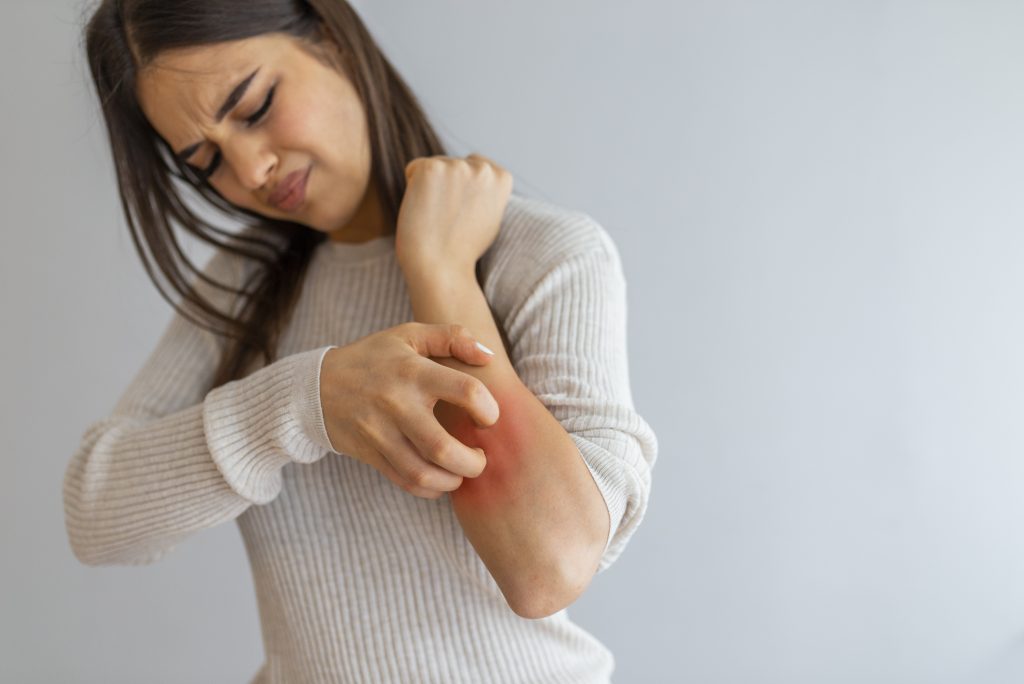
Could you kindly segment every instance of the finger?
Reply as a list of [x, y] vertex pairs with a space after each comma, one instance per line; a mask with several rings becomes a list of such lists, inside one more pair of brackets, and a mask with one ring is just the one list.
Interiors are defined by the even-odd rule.
[[478, 153], [472, 153], [467, 155], [465, 159], [470, 162], [478, 162], [494, 166], [499, 166], [494, 160]]
[[411, 421], [404, 426], [407, 438], [422, 456], [437, 464], [449, 472], [472, 478], [480, 475], [486, 466], [486, 459], [482, 450], [464, 444], [445, 430], [435, 419], [427, 421]]
[[436, 499], [444, 495], [444, 491], [430, 489], [418, 486], [404, 479], [385, 457], [376, 450], [372, 465], [388, 479], [393, 484], [397, 487], [413, 495], [421, 498]]
[[406, 164], [404, 171], [405, 171], [406, 181], [410, 180], [412, 175], [417, 172], [426, 165], [435, 164], [439, 161], [446, 162], [458, 160], [458, 158], [445, 155], [431, 155], [415, 158]]
[[473, 165], [477, 165], [489, 167], [500, 178], [504, 179], [508, 186], [505, 190], [510, 193], [514, 185], [514, 176], [504, 167], [491, 158], [476, 153], [472, 153], [466, 157], [467, 162]]
[[470, 374], [434, 362], [430, 367], [425, 369], [428, 378], [422, 384], [427, 392], [433, 397], [463, 408], [478, 425], [488, 427], [494, 425], [500, 417], [500, 409], [496, 400], [484, 383]]
[[433, 324], [409, 323], [406, 334], [406, 341], [421, 355], [427, 357], [455, 357], [462, 361], [475, 365], [486, 365], [494, 356], [493, 351], [477, 345], [478, 341], [467, 328], [458, 324]]
[[424, 455], [418, 453], [415, 445], [394, 425], [382, 429], [380, 438], [374, 437], [375, 447], [395, 469], [401, 478], [416, 487], [439, 491], [453, 491], [461, 485], [463, 477], [434, 464]]
[[428, 158], [429, 157], [419, 157], [413, 159], [406, 164], [404, 170], [407, 182], [411, 177]]

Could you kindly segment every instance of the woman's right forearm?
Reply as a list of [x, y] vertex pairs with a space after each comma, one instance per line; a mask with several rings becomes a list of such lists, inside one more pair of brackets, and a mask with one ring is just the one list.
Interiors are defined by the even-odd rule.
[[137, 564], [155, 561], [191, 532], [235, 518], [251, 504], [233, 491], [220, 474], [206, 446], [202, 418], [202, 405], [196, 405], [146, 424], [140, 424], [127, 416], [115, 416], [94, 424], [87, 430], [65, 474], [63, 489], [66, 528], [72, 552], [86, 565]]
[[203, 402], [157, 418], [117, 413], [88, 427], [66, 471], [63, 484], [65, 523], [71, 547], [79, 561], [91, 565], [151, 563], [192, 533], [235, 518], [254, 503], [266, 503], [277, 495], [281, 486], [280, 469], [288, 462], [311, 462], [328, 454], [316, 429], [320, 405], [311, 403], [317, 395], [319, 364], [325, 348], [288, 356], [244, 378], [224, 385], [208, 393]]

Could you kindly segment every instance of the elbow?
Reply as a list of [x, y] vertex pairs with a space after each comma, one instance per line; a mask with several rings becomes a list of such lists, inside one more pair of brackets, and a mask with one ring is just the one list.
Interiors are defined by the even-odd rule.
[[[509, 606], [518, 616], [529, 619], [539, 619], [551, 616], [573, 604], [590, 585], [597, 572], [605, 546], [605, 538], [593, 536], [590, 542], [583, 545], [575, 553], [562, 551], [551, 556], [546, 564], [535, 565], [528, 571], [517, 574], [530, 579], [507, 591], [502, 587]], [[595, 533], [608, 533], [606, 528]]]
[[65, 526], [70, 549], [76, 560], [86, 566], [141, 565], [150, 564], [160, 559], [174, 547], [170, 542], [159, 545], [130, 537], [123, 534], [110, 534], [110, 530], [99, 529], [86, 517], [72, 514], [71, 509], [65, 515]]
[[102, 549], [91, 541], [92, 536], [87, 525], [87, 520], [77, 513], [80, 508], [70, 496], [65, 486], [64, 499], [64, 525], [69, 547], [75, 559], [80, 563], [87, 566], [97, 566], [103, 564], [103, 556]]
[[92, 543], [79, 536], [69, 535], [69, 541], [72, 554], [81, 564], [92, 567], [107, 566], [134, 566], [151, 564], [163, 557], [170, 549], [148, 550], [108, 546]]
[[82, 499], [80, 493], [70, 488], [66, 481], [63, 494], [64, 520], [65, 530], [71, 552], [78, 562], [87, 566], [98, 566], [111, 564], [109, 557], [110, 553], [98, 539], [99, 532], [92, 523], [88, 510]]
[[91, 536], [87, 531], [72, 523], [70, 519], [66, 518], [65, 522], [70, 550], [77, 561], [83, 565], [90, 566], [98, 566], [110, 564], [109, 555], [102, 546], [91, 541]]
[[545, 618], [565, 609], [577, 600], [583, 593], [590, 583], [590, 578], [573, 583], [569, 582], [562, 583], [557, 587], [545, 590], [537, 589], [522, 592], [509, 601], [510, 608], [520, 617], [533, 620]]
[[98, 528], [86, 513], [66, 498], [65, 503], [65, 529], [70, 549], [76, 561], [86, 566], [140, 565], [153, 563], [164, 555], [169, 549], [142, 545], [137, 541], [118, 534], [111, 534], [111, 530]]
[[94, 548], [77, 541], [73, 538], [69, 538], [70, 546], [73, 555], [82, 565], [95, 567], [104, 565], [110, 563], [104, 563], [104, 558], [103, 553]]
[[83, 523], [84, 521], [76, 517], [72, 517], [69, 512], [65, 512], [65, 526], [70, 549], [77, 562], [87, 566], [99, 566], [112, 564], [109, 551], [93, 540], [94, 536]]
[[565, 607], [554, 602], [550, 603], [540, 603], [521, 605], [522, 604], [511, 605], [513, 612], [521, 618], [534, 620], [549, 617]]
[[528, 619], [539, 619], [551, 616], [573, 604], [587, 589], [596, 573], [599, 557], [592, 559], [590, 554], [580, 554], [577, 558], [586, 560], [572, 568], [566, 568], [561, 572], [537, 572], [526, 576], [533, 576], [533, 580], [511, 591], [504, 591], [509, 606], [518, 616]]

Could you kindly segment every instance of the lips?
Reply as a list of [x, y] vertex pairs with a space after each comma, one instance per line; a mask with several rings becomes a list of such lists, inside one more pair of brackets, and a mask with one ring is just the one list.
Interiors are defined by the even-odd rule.
[[268, 203], [281, 210], [286, 211], [294, 210], [301, 204], [305, 196], [305, 186], [311, 167], [290, 172], [277, 186], [268, 198]]

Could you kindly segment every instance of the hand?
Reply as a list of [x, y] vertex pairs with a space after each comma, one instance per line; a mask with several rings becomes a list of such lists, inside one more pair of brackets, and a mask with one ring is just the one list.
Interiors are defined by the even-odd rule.
[[496, 239], [507, 202], [513, 187], [513, 177], [507, 170], [482, 155], [470, 154], [465, 159], [440, 156], [415, 158], [405, 166], [407, 185], [396, 222], [396, 259], [405, 273], [427, 269], [450, 268], [466, 273], [473, 273], [477, 261]]
[[471, 365], [486, 365], [493, 357], [476, 347], [476, 339], [463, 326], [409, 322], [378, 332], [326, 353], [321, 366], [320, 397], [327, 434], [335, 451], [369, 464], [402, 489], [419, 497], [435, 499], [460, 487], [463, 477], [477, 477], [487, 464], [482, 450], [468, 447], [446, 431], [432, 412], [439, 399], [462, 407], [477, 424], [488, 427], [498, 421], [499, 407], [484, 383], [469, 374], [445, 366], [424, 357], [454, 357]]

